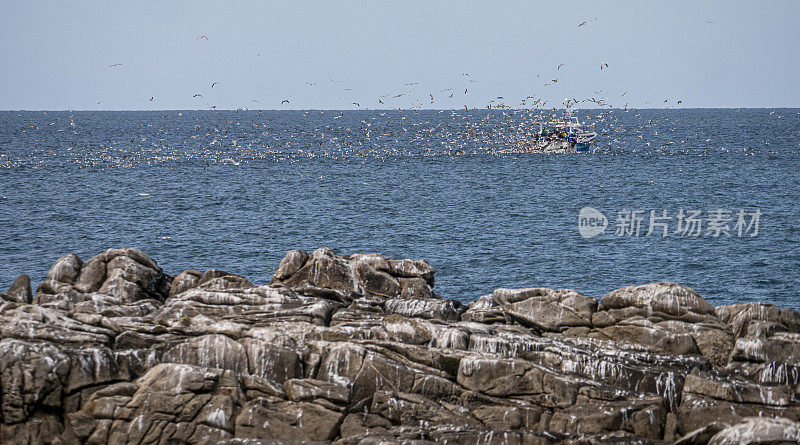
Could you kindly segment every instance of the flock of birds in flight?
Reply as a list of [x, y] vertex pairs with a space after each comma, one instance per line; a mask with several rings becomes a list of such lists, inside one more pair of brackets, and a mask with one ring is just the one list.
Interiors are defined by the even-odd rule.
[[[415, 91], [404, 91], [404, 92], [384, 94], [377, 98], [377, 104], [381, 109], [392, 108], [402, 109], [402, 106], [387, 106], [387, 100], [392, 99], [399, 99], [405, 96], [409, 97], [414, 96]], [[544, 107], [548, 101], [540, 100], [536, 101], [534, 96], [528, 96], [520, 102], [519, 106], [531, 105], [535, 107]], [[591, 102], [601, 107], [613, 107], [604, 99], [593, 97], [579, 101], [573, 98], [571, 103], [586, 102]], [[499, 97], [490, 101], [485, 108], [512, 108], [500, 102], [495, 102], [503, 97]], [[446, 94], [448, 99], [455, 100], [454, 93], [450, 87], [438, 91]], [[412, 100], [410, 108], [422, 109], [423, 104], [421, 99], [417, 99], [415, 105]], [[599, 67], [600, 71], [609, 68], [609, 62], [600, 60]], [[544, 83], [544, 87], [558, 84], [558, 78], [554, 78]], [[290, 98], [285, 98], [280, 101], [279, 106], [291, 105]], [[360, 101], [350, 101], [346, 105], [351, 105], [362, 109]], [[471, 84], [478, 81], [469, 77], [470, 73], [461, 73]], [[432, 92], [428, 93], [430, 101], [428, 105], [434, 104], [436, 100]], [[117, 68], [123, 66], [122, 62], [108, 65], [108, 68]], [[198, 35], [195, 40], [209, 40], [208, 35]], [[205, 98], [200, 92], [193, 94], [192, 99]], [[319, 82], [306, 82], [306, 86], [313, 87], [318, 86]], [[578, 29], [587, 25], [587, 20], [583, 20], [577, 25]], [[420, 83], [417, 82], [407, 82], [403, 86], [412, 87]], [[209, 109], [217, 109], [216, 105], [205, 103], [204, 106]], [[220, 84], [217, 80], [210, 83], [211, 89]], [[560, 71], [565, 63], [561, 63], [556, 67], [556, 72]], [[354, 88], [345, 88], [342, 90], [348, 93], [356, 90]], [[337, 84], [341, 81], [330, 78], [331, 84]], [[242, 105], [237, 111], [247, 110], [250, 108]], [[251, 103], [262, 104], [258, 99], [251, 99]], [[464, 95], [470, 94], [468, 85], [464, 90]], [[151, 96], [148, 101], [156, 102], [155, 96]], [[710, 24], [716, 23], [711, 20], [706, 21]], [[683, 100], [679, 100], [676, 104], [682, 104]], [[623, 107], [628, 109], [628, 103]], [[256, 55], [261, 57], [261, 52]], [[644, 104], [649, 105], [649, 100]], [[538, 73], [536, 77], [542, 77]], [[663, 103], [669, 103], [668, 99]], [[467, 112], [469, 107], [465, 105]], [[599, 19], [594, 17], [595, 22]]]
[[[512, 154], [527, 151], [532, 134], [538, 131], [538, 123], [560, 117], [560, 111], [541, 97], [528, 96], [520, 100], [520, 108], [506, 105], [504, 96], [498, 96], [488, 103], [485, 111], [473, 109], [422, 110], [421, 99], [409, 109], [396, 108], [372, 111], [368, 113], [336, 111], [294, 111], [290, 113], [251, 111], [243, 115], [231, 114], [204, 115], [200, 113], [147, 114], [140, 123], [127, 122], [119, 126], [119, 130], [101, 138], [82, 133], [79, 123], [82, 118], [88, 127], [98, 125], [104, 118], [91, 114], [56, 114], [51, 122], [44, 124], [30, 115], [18, 115], [28, 121], [21, 131], [35, 133], [34, 150], [16, 154], [0, 149], [0, 168], [41, 167], [64, 164], [79, 167], [127, 167], [167, 163], [183, 160], [236, 165], [257, 159], [286, 160], [292, 162], [303, 158], [363, 156], [386, 158], [401, 156], [455, 156], [467, 154]], [[648, 151], [678, 154], [709, 144], [698, 127], [692, 132], [672, 114], [652, 115], [627, 107], [616, 109], [602, 97], [602, 89], [589, 99], [565, 99], [570, 105], [591, 101], [597, 108], [584, 112], [586, 121], [596, 125], [602, 144], [598, 149], [613, 154]], [[407, 82], [403, 85], [412, 91], [385, 94], [377, 99], [378, 103], [413, 95], [418, 82]], [[469, 94], [469, 85], [478, 82], [468, 73], [461, 73], [465, 95]], [[452, 88], [443, 88], [438, 91], [451, 100], [457, 92]], [[432, 105], [437, 100], [432, 91], [426, 97]], [[290, 98], [285, 98], [279, 104], [290, 105]], [[564, 66], [562, 62], [553, 72], [560, 72]], [[603, 60], [600, 71], [610, 66]], [[217, 81], [212, 81], [210, 89], [221, 84]], [[200, 35], [196, 40], [208, 40], [208, 36]], [[559, 82], [554, 77], [545, 86]], [[199, 91], [192, 98], [204, 98]], [[332, 84], [339, 84], [339, 80], [329, 79]], [[117, 62], [108, 68], [123, 66]], [[311, 88], [318, 82], [306, 82]], [[356, 89], [344, 88], [348, 93]], [[585, 20], [578, 27], [587, 25]]]

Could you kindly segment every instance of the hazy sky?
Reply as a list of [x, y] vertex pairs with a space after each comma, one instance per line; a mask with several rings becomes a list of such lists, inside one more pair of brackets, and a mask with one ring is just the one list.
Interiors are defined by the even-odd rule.
[[443, 108], [484, 107], [492, 99], [516, 106], [526, 96], [540, 97], [559, 104], [566, 98], [603, 97], [617, 107], [669, 107], [682, 100], [681, 107], [800, 107], [800, 1], [554, 1], [550, 2], [382, 1], [185, 2], [33, 1], [2, 0], [0, 23], [0, 109], [201, 109], [205, 108], [320, 109], [371, 108], [410, 107]]

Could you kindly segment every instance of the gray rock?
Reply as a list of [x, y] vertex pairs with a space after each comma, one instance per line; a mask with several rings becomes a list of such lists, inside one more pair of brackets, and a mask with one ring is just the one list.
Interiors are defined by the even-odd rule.
[[27, 304], [30, 304], [32, 300], [32, 294], [29, 275], [21, 274], [12, 284], [8, 291], [4, 294], [0, 294], [1, 298], [0, 299], [4, 299], [8, 301]]
[[747, 417], [743, 419], [740, 423], [730, 426], [715, 434], [708, 442], [709, 445], [728, 445], [767, 444], [800, 443], [800, 423], [788, 419], [782, 418]]
[[0, 443], [281, 443], [334, 442], [338, 444], [399, 443], [660, 443], [682, 437], [682, 443], [792, 443], [800, 414], [800, 313], [766, 304], [743, 304], [714, 308], [692, 290], [670, 282], [620, 288], [604, 296], [601, 302], [573, 291], [536, 288], [500, 289], [467, 305], [435, 295], [433, 269], [426, 261], [392, 260], [373, 253], [338, 256], [328, 249], [288, 252], [269, 285], [254, 286], [246, 278], [218, 270], [182, 272], [174, 278], [163, 272], [151, 258], [136, 249], [110, 249], [83, 263], [74, 254], [60, 258], [39, 287], [32, 305], [24, 281], [0, 298]]
[[587, 326], [592, 327], [592, 317], [597, 307], [597, 300], [574, 291], [565, 289], [530, 288], [528, 289], [498, 289], [494, 291], [493, 298], [512, 319], [524, 325], [533, 327], [542, 331], [560, 332], [570, 327]]

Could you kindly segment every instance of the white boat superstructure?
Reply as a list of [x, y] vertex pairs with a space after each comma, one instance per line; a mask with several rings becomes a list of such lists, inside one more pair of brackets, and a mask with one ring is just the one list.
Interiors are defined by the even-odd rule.
[[571, 106], [571, 102], [567, 99], [564, 119], [554, 119], [544, 122], [539, 122], [538, 131], [533, 137], [531, 151], [542, 152], [584, 152], [592, 150], [597, 138], [597, 133], [594, 129], [594, 124], [587, 125], [580, 122]]

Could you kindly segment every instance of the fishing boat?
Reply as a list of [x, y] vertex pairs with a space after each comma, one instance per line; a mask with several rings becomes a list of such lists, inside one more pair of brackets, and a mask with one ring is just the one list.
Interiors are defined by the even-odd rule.
[[594, 124], [587, 125], [580, 122], [571, 107], [571, 103], [568, 99], [565, 103], [565, 113], [563, 118], [539, 122], [538, 131], [530, 139], [529, 151], [536, 152], [559, 153], [587, 152], [593, 150], [596, 145], [597, 134], [594, 130]]

